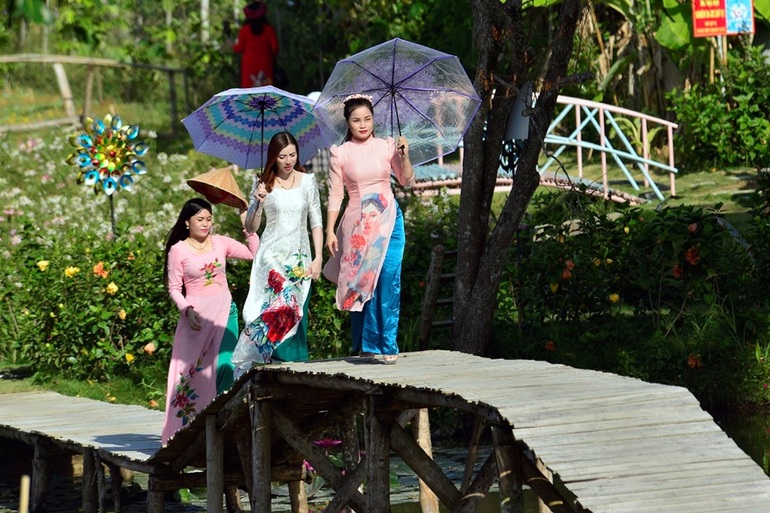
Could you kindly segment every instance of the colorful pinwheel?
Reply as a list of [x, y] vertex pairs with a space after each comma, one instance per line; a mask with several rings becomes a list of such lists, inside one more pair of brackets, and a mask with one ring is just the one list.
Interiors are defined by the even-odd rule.
[[133, 183], [139, 176], [146, 173], [146, 164], [137, 158], [146, 154], [149, 149], [147, 142], [135, 141], [139, 133], [139, 125], [123, 125], [120, 117], [108, 114], [101, 120], [94, 120], [87, 118], [84, 124], [85, 133], [70, 137], [69, 141], [76, 149], [76, 153], [70, 154], [65, 161], [70, 165], [78, 167], [77, 182], [93, 186], [95, 194], [101, 191], [110, 196], [119, 189], [130, 190]]

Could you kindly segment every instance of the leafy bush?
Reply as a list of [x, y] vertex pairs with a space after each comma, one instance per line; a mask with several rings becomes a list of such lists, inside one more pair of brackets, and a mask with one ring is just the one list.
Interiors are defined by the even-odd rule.
[[36, 371], [48, 375], [87, 379], [105, 379], [115, 375], [140, 375], [142, 368], [167, 364], [178, 313], [169, 305], [160, 274], [163, 266], [162, 253], [146, 238], [106, 240], [69, 230], [56, 240], [46, 243], [29, 233], [32, 228], [25, 224], [20, 232], [22, 240], [14, 252], [12, 280], [3, 286], [3, 299], [6, 306], [4, 316], [9, 317], [8, 342], [0, 347], [6, 358], [33, 364]]
[[616, 212], [607, 212], [607, 205], [566, 193], [543, 194], [533, 205], [532, 225], [517, 239], [499, 297], [502, 306], [496, 312], [495, 351], [504, 356], [542, 359], [582, 367], [600, 369], [654, 381], [688, 386], [705, 404], [723, 404], [740, 396], [747, 384], [746, 366], [753, 368], [755, 342], [767, 340], [767, 306], [753, 257], [720, 222], [719, 205], [709, 211], [687, 206], [660, 209], [623, 208]]
[[748, 166], [765, 166], [770, 164], [770, 115], [764, 106], [770, 104], [770, 67], [760, 47], [748, 47], [730, 53], [727, 66], [723, 71], [722, 79], [712, 84], [695, 85], [692, 89], [686, 92], [675, 90], [668, 94], [676, 120], [680, 125], [675, 141], [678, 162], [682, 163], [682, 170], [715, 167]]

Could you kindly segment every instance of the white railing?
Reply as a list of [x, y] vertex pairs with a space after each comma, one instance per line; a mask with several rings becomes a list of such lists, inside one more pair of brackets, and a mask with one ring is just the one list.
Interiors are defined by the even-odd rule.
[[[660, 200], [666, 199], [650, 173], [651, 167], [669, 172], [670, 187], [669, 192], [670, 196], [676, 196], [675, 177], [678, 171], [675, 165], [673, 139], [673, 132], [678, 125], [672, 122], [631, 110], [588, 100], [560, 95], [556, 101], [565, 107], [559, 112], [550, 125], [544, 143], [551, 145], [559, 145], [557, 149], [549, 154], [544, 164], [537, 168], [542, 176], [567, 147], [575, 147], [577, 151], [576, 161], [578, 178], [582, 180], [584, 163], [583, 149], [599, 152], [601, 161], [602, 189], [605, 199], [610, 196], [607, 155], [611, 155], [635, 191], [642, 190], [627, 164], [629, 161], [638, 168], [641, 173], [644, 188], [650, 188]], [[651, 154], [651, 132], [653, 137], [660, 130], [665, 130], [666, 162], [656, 161]], [[574, 126], [568, 135], [560, 135], [559, 131], [564, 131], [565, 119], [573, 110], [575, 118]], [[591, 126], [598, 135], [599, 144], [584, 140], [585, 130]], [[629, 136], [621, 125], [619, 115], [629, 121], [638, 133]], [[620, 148], [615, 148], [607, 133], [607, 124], [615, 131], [615, 138], [620, 141]], [[462, 168], [463, 150], [461, 141], [459, 149], [460, 164]], [[641, 156], [636, 150], [634, 143], [641, 146]], [[439, 157], [438, 165], [443, 167], [443, 157]], [[638, 126], [633, 120], [638, 120]]]
[[[626, 164], [629, 160], [638, 168], [642, 175], [644, 188], [651, 188], [660, 201], [666, 199], [650, 173], [651, 166], [668, 172], [670, 181], [669, 195], [676, 196], [675, 177], [678, 171], [675, 165], [673, 139], [673, 132], [678, 125], [672, 122], [620, 107], [567, 96], [559, 95], [557, 102], [565, 106], [550, 124], [544, 143], [555, 144], [559, 146], [539, 169], [542, 175], [567, 147], [577, 147], [577, 159], [578, 177], [583, 179], [583, 149], [599, 151], [601, 161], [602, 185], [605, 195], [609, 192], [607, 155], [611, 155], [635, 191], [641, 188]], [[653, 159], [650, 153], [650, 133], [654, 130], [653, 135], [658, 131], [658, 126], [665, 130], [666, 162], [660, 162]], [[631, 126], [637, 126], [633, 120], [638, 119], [638, 133], [632, 135], [632, 139], [638, 139], [632, 142], [626, 130], [618, 123], [616, 116], [622, 116], [631, 121]], [[557, 134], [568, 114], [574, 110], [575, 121], [573, 131], [566, 136]], [[594, 128], [599, 140], [599, 144], [584, 140], [584, 130], [589, 127]], [[621, 147], [614, 147], [607, 133], [607, 123], [614, 130]], [[637, 152], [633, 142], [641, 145], [642, 155]]]

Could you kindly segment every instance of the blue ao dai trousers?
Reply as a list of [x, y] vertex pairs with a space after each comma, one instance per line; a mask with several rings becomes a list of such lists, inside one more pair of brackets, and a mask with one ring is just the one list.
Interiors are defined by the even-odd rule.
[[405, 236], [403, 216], [400, 208], [397, 206], [395, 225], [389, 241], [388, 247], [378, 281], [370, 300], [365, 303], [361, 312], [351, 312], [351, 324], [354, 352], [367, 352], [386, 355], [394, 355], [399, 353], [397, 339], [400, 310], [401, 278], [401, 270], [405, 244]]

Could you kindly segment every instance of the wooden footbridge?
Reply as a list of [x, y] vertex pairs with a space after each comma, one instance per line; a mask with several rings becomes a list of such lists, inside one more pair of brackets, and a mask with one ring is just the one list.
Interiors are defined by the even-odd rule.
[[[471, 512], [496, 481], [499, 486], [505, 512], [521, 511], [521, 488], [528, 484], [552, 512], [700, 512], [770, 512], [770, 479], [714, 422], [687, 390], [615, 375], [526, 360], [493, 360], [447, 351], [404, 353], [396, 366], [362, 362], [354, 358], [265, 366], [248, 372], [228, 393], [221, 395], [164, 447], [160, 448], [161, 413], [137, 407], [115, 405], [49, 393], [0, 395], [0, 435], [25, 441], [34, 447], [33, 511], [43, 511], [47, 461], [64, 451], [84, 454], [83, 512], [96, 511], [103, 468], [122, 467], [149, 474], [148, 512], [164, 511], [163, 496], [166, 490], [205, 484], [208, 489], [208, 512], [223, 511], [222, 494], [226, 485], [237, 483], [250, 491], [251, 511], [271, 511], [271, 482], [285, 481], [295, 488], [305, 479], [303, 460], [307, 460], [336, 492], [326, 511], [338, 512], [347, 504], [359, 512], [389, 512], [389, 457], [394, 453], [405, 461], [451, 512]], [[463, 483], [452, 483], [405, 428], [418, 410], [437, 406], [467, 412], [477, 419]], [[333, 464], [315, 441], [328, 437], [341, 437], [345, 472]], [[490, 427], [494, 451], [476, 466], [478, 435]]]

